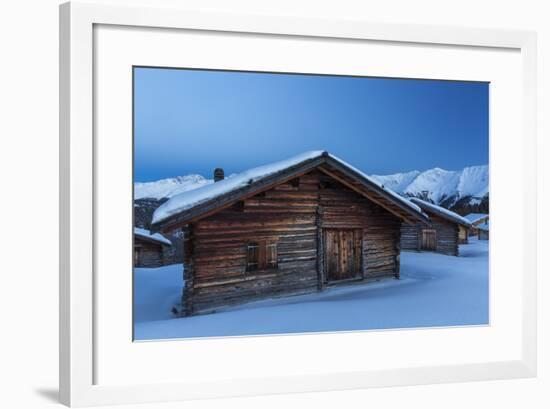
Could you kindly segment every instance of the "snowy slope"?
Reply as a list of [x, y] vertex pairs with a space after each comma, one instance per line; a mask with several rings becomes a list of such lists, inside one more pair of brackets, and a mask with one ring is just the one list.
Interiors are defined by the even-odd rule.
[[380, 184], [387, 188], [391, 189], [396, 192], [400, 193], [404, 192], [406, 188], [410, 185], [421, 172], [417, 170], [413, 170], [413, 171], [391, 175], [371, 175], [371, 178]]
[[442, 200], [453, 195], [456, 191], [460, 176], [459, 172], [449, 171], [439, 168], [435, 168], [430, 170], [423, 172], [417, 176], [413, 182], [404, 190], [403, 194], [410, 196], [422, 195], [424, 191], [427, 192], [427, 199], [429, 199], [435, 203], [441, 203]]
[[459, 196], [463, 197], [468, 196], [472, 196], [481, 198], [489, 193], [489, 173], [488, 166], [472, 166], [464, 169], [461, 173], [459, 183], [457, 189]]
[[204, 178], [203, 176], [194, 174], [183, 176], [179, 176], [172, 178], [164, 179], [152, 182], [136, 183], [134, 185], [134, 199], [154, 199], [159, 200], [165, 198], [170, 198], [180, 193], [195, 189], [208, 184], [213, 183], [213, 180]]

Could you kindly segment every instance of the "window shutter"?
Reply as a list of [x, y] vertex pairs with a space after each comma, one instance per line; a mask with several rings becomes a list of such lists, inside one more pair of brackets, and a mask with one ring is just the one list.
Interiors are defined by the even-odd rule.
[[246, 271], [254, 271], [260, 269], [277, 268], [277, 243], [274, 241], [262, 241], [258, 242], [251, 242], [247, 244], [247, 250]]
[[250, 242], [247, 246], [247, 258], [246, 271], [253, 271], [258, 269], [259, 267], [259, 244], [256, 242]]
[[267, 242], [263, 241], [259, 243], [259, 245], [258, 264], [260, 269], [265, 269], [266, 267], [266, 243]]
[[277, 266], [277, 243], [275, 242], [267, 242], [266, 247], [266, 264], [268, 268], [276, 268]]

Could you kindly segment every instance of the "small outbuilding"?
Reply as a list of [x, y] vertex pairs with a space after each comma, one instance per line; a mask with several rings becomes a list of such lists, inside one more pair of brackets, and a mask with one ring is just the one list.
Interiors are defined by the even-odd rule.
[[464, 226], [465, 225], [459, 225], [459, 232], [458, 243], [461, 244], [468, 244], [469, 230], [469, 228]]
[[459, 256], [459, 246], [461, 239], [461, 230], [464, 232], [470, 228], [470, 222], [456, 213], [437, 205], [415, 198], [411, 198], [410, 201], [417, 205], [428, 215], [431, 222], [429, 226], [417, 223], [413, 225], [407, 224], [403, 224], [401, 231], [401, 247], [403, 250], [424, 251], [432, 251], [448, 255]]
[[464, 216], [464, 218], [468, 220], [471, 224], [471, 228], [469, 230], [469, 235], [472, 236], [477, 236], [479, 235], [478, 230], [478, 226], [489, 222], [489, 216], [488, 214], [480, 213], [471, 213], [469, 214]]
[[174, 196], [156, 210], [153, 216], [153, 229], [165, 232], [182, 229], [184, 234], [184, 286], [180, 316], [216, 311], [224, 307], [259, 299], [317, 292], [334, 285], [374, 281], [385, 277], [400, 278], [400, 227], [403, 222], [413, 225], [429, 225], [428, 219], [418, 206], [375, 182], [362, 172], [325, 151], [313, 151], [280, 162], [263, 166], [223, 179], [223, 172], [217, 168], [215, 183]]
[[489, 224], [487, 223], [483, 223], [478, 225], [477, 224], [478, 238], [480, 240], [489, 240]]
[[139, 228], [134, 228], [134, 267], [159, 267], [165, 264], [166, 259], [165, 254], [168, 247], [172, 246], [172, 243], [161, 234], [157, 233], [152, 234], [145, 229]]

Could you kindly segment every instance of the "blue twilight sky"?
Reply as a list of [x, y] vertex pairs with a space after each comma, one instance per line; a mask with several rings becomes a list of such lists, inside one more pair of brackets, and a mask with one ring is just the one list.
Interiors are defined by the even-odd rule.
[[134, 75], [134, 178], [139, 182], [195, 173], [211, 178], [214, 167], [223, 167], [227, 175], [292, 156], [308, 150], [327, 150], [369, 174], [385, 174], [438, 167], [456, 171], [468, 165], [488, 164], [488, 103], [489, 85], [485, 83], [371, 78], [149, 68], [135, 68]]

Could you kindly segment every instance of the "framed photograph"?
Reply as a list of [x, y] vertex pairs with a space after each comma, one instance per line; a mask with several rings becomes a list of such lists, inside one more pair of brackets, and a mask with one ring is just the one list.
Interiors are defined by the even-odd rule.
[[60, 344], [60, 397], [70, 406], [162, 401], [536, 376], [536, 235], [535, 34], [531, 32], [211, 13], [74, 3], [60, 5], [60, 151], [61, 165]]

